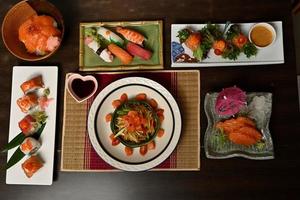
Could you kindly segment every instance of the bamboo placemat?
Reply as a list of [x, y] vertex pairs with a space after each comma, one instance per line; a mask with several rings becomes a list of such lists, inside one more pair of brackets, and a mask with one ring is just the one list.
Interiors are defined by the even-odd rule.
[[[177, 147], [168, 159], [152, 170], [166, 171], [191, 170], [200, 170], [200, 72], [195, 70], [165, 71], [145, 72], [102, 73], [94, 74], [97, 79], [100, 86], [99, 92], [108, 84], [123, 77], [136, 76], [149, 78], [161, 84], [169, 90], [175, 98], [180, 108], [182, 120], [182, 130], [180, 139]], [[115, 169], [103, 161], [93, 149], [88, 137], [87, 126], [88, 111], [97, 93], [88, 100], [78, 104], [70, 95], [66, 89], [66, 83], [65, 85], [64, 108], [64, 115], [61, 164], [61, 171], [96, 172], [94, 171], [102, 172], [115, 171]], [[66, 77], [71, 74], [67, 74]]]

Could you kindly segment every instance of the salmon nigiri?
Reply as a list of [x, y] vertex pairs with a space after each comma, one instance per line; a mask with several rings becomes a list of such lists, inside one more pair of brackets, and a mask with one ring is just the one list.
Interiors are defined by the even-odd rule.
[[117, 27], [116, 30], [117, 32], [121, 34], [128, 40], [132, 42], [137, 44], [142, 45], [144, 40], [145, 40], [145, 37], [141, 34], [133, 30], [126, 28], [121, 27]]
[[118, 58], [120, 59], [123, 64], [128, 64], [132, 62], [133, 57], [128, 53], [124, 50], [118, 46], [112, 43], [110, 44], [109, 44], [107, 48], [108, 48], [108, 50]]
[[19, 40], [24, 43], [24, 44], [26, 48], [29, 53], [35, 53], [38, 55], [44, 55], [54, 50], [55, 50], [55, 48], [59, 46], [60, 42], [61, 31], [57, 28], [57, 24], [56, 22], [52, 17], [44, 15], [38, 16], [39, 15], [34, 15], [24, 22], [19, 28]]

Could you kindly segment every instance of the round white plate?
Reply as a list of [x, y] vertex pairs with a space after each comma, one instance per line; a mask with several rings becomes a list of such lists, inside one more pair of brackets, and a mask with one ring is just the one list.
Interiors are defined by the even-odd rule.
[[[112, 83], [103, 89], [98, 95], [94, 101], [90, 109], [88, 119], [88, 131], [91, 142], [95, 150], [102, 159], [112, 166], [119, 169], [129, 171], [142, 171], [150, 169], [161, 163], [167, 158], [168, 158], [175, 148], [180, 137], [181, 129], [181, 118], [180, 111], [176, 102], [172, 95], [163, 86], [156, 82], [146, 78], [134, 77], [129, 78], [124, 78]], [[123, 93], [127, 93], [129, 100], [140, 93], [146, 93], [148, 98], [154, 98], [158, 103], [158, 107], [164, 109], [164, 116], [165, 118], [160, 127], [166, 131], [162, 138], [155, 137], [156, 148], [153, 150], [148, 150], [147, 154], [143, 156], [139, 153], [139, 147], [134, 149], [133, 155], [129, 156], [126, 155], [124, 150], [125, 146], [121, 143], [116, 146], [112, 146], [109, 136], [112, 132], [110, 128], [110, 123], [105, 122], [105, 116], [109, 113], [113, 113], [114, 109], [112, 105], [113, 100], [119, 99]]]

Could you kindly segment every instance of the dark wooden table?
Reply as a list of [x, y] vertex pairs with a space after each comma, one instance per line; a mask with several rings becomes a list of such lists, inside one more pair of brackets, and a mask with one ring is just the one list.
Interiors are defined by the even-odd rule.
[[[292, 199], [299, 198], [300, 185], [299, 181], [300, 175], [300, 120], [296, 82], [296, 73], [292, 18], [291, 13], [291, 3], [286, 0], [226, 0], [161, 0], [155, 1], [143, 0], [51, 0], [63, 13], [66, 26], [66, 34], [61, 48], [55, 55], [44, 61], [31, 63], [19, 60], [10, 54], [5, 48], [1, 39], [0, 47], [0, 147], [7, 143], [8, 136], [12, 67], [16, 65], [59, 65], [58, 114], [56, 150], [55, 179], [52, 187], [30, 186], [14, 186], [5, 184], [5, 171], [0, 171], [0, 199], [52, 199], [140, 199], [240, 199]], [[155, 20], [164, 19], [164, 53], [165, 69], [170, 67], [170, 29], [172, 23], [188, 23], [223, 22], [227, 20], [234, 22], [243, 22], [283, 20], [285, 63], [280, 65], [206, 68], [201, 69], [201, 172], [165, 172], [117, 173], [69, 173], [58, 172], [61, 144], [64, 77], [66, 72], [78, 71], [79, 22], [131, 20]], [[253, 161], [240, 158], [221, 160], [211, 160], [206, 158], [204, 154], [203, 143], [204, 132], [206, 128], [207, 122], [203, 109], [203, 103], [205, 92], [219, 90], [223, 87], [237, 85], [248, 91], [265, 91], [273, 93], [273, 109], [270, 126], [275, 148], [275, 159], [267, 161]], [[5, 14], [18, 0], [1, 1], [0, 16], [2, 21]], [[6, 154], [0, 154], [0, 166], [4, 165], [6, 161]]]

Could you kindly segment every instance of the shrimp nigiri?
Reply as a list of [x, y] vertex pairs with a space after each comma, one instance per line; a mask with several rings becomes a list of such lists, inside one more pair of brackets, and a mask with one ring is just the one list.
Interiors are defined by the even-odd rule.
[[29, 53], [34, 53], [38, 55], [44, 55], [54, 50], [59, 46], [60, 42], [61, 31], [57, 28], [57, 24], [56, 22], [52, 17], [44, 15], [39, 16], [37, 15], [33, 15], [20, 26], [18, 31], [19, 35], [19, 40], [24, 43], [24, 44], [26, 48]]
[[132, 42], [137, 44], [142, 45], [144, 40], [145, 40], [145, 37], [141, 34], [133, 30], [126, 28], [121, 27], [117, 27], [116, 30], [117, 32], [121, 34], [128, 40]]

